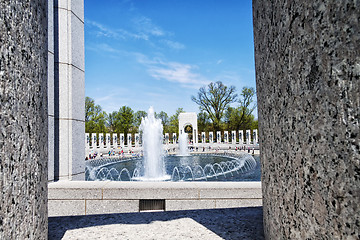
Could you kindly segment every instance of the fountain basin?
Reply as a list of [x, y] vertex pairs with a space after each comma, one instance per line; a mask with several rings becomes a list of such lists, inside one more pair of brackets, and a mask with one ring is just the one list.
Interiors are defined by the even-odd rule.
[[126, 160], [110, 158], [108, 159], [99, 159], [87, 162], [86, 173], [86, 180], [93, 181], [102, 181], [106, 180], [119, 181], [260, 181], [260, 166], [258, 157], [253, 158], [251, 155], [241, 152], [236, 153], [210, 154], [192, 154], [189, 156], [183, 156], [169, 155], [164, 158], [166, 173], [156, 178], [148, 178], [144, 177], [143, 158], [140, 157]]

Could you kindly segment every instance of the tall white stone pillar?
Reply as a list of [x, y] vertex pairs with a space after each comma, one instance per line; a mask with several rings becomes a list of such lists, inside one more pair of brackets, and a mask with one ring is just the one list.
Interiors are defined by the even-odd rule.
[[130, 132], [128, 135], [127, 133], [127, 145], [128, 147], [132, 147], [132, 136]]
[[193, 128], [193, 143], [196, 144], [198, 143], [198, 134], [197, 129]]
[[243, 144], [244, 142], [244, 135], [243, 130], [239, 130], [238, 132], [239, 140], [239, 144]]
[[206, 133], [204, 132], [202, 132], [201, 137], [202, 143], [206, 143]]
[[214, 137], [213, 132], [209, 132], [209, 143], [213, 143], [214, 141]]
[[104, 138], [103, 133], [99, 133], [99, 144], [100, 152], [104, 150], [104, 142], [105, 142]]
[[173, 144], [176, 144], [177, 140], [177, 137], [176, 133], [173, 133], [172, 136], [172, 140]]
[[91, 136], [92, 144], [92, 148], [95, 152], [97, 149], [97, 134], [96, 133], [92, 133]]
[[217, 131], [217, 143], [221, 143], [222, 139], [221, 140], [222, 137], [221, 135], [221, 131]]
[[246, 130], [246, 144], [250, 144], [251, 138], [251, 131], [250, 130]]
[[258, 142], [258, 138], [257, 129], [254, 129], [253, 132], [253, 144], [257, 144]]
[[55, 109], [54, 92], [55, 94], [54, 85], [54, 1], [48, 1], [48, 64], [48, 71], [47, 84], [48, 102], [47, 100], [48, 106], [48, 181], [53, 182], [55, 179]]
[[84, 2], [80, 0], [78, 1], [70, 1], [63, 0], [59, 1], [48, 1], [54, 3], [54, 93], [55, 133], [55, 176], [55, 180], [84, 180], [85, 172], [85, 161], [84, 157], [85, 148], [84, 144], [85, 132], [85, 84], [84, 43]]
[[236, 131], [231, 131], [231, 142], [232, 144], [236, 144]]
[[119, 141], [121, 147], [124, 147], [125, 141], [125, 137], [123, 133], [120, 133], [119, 139], [120, 143]]
[[169, 133], [165, 133], [165, 144], [169, 144]]
[[135, 147], [139, 147], [140, 143], [140, 137], [139, 133], [136, 133], [135, 136]]
[[113, 147], [116, 151], [118, 147], [118, 140], [117, 133], [113, 133], [112, 135], [113, 141]]
[[106, 147], [109, 151], [111, 148], [111, 138], [110, 133], [106, 133]]
[[228, 131], [224, 131], [224, 143], [228, 143], [229, 142], [229, 138]]
[[90, 138], [89, 133], [85, 133], [85, 141], [86, 155], [87, 155], [90, 148]]

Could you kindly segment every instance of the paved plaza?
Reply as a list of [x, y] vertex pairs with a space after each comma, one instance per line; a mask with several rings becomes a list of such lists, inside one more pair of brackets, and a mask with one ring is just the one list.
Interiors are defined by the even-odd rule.
[[215, 239], [264, 239], [263, 230], [263, 218], [262, 207], [249, 207], [245, 208], [219, 209], [202, 210], [180, 211], [131, 213], [85, 216], [49, 217], [49, 239], [78, 239], [104, 239], [108, 240], [113, 239], [139, 239], [143, 240], [150, 239], [204, 239], [208, 240]]

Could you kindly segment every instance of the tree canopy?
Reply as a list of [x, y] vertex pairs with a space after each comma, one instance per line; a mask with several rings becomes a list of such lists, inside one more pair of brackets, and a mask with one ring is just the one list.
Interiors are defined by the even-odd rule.
[[225, 111], [229, 105], [237, 100], [236, 88], [233, 86], [228, 87], [224, 85], [221, 81], [215, 83], [211, 82], [207, 87], [208, 88], [202, 87], [200, 88], [197, 97], [193, 96], [191, 98], [195, 103], [199, 105], [199, 110], [207, 113], [212, 121], [214, 131], [220, 130], [220, 124], [223, 117]]
[[256, 107], [256, 105], [254, 102], [255, 92], [254, 88], [250, 88], [244, 87], [243, 88], [240, 95], [239, 101], [237, 101], [241, 104], [237, 107], [228, 107], [225, 114], [225, 122], [227, 126], [226, 128], [229, 130], [238, 130], [253, 129], [253, 125], [255, 121], [254, 118], [253, 112]]
[[94, 99], [90, 98], [91, 97], [86, 97], [85, 100], [85, 131], [89, 133], [93, 133], [106, 132], [106, 128], [105, 124], [106, 124], [107, 115], [105, 111], [103, 111], [100, 105], [96, 105]]
[[141, 123], [143, 117], [144, 118], [147, 116], [147, 112], [140, 110], [141, 111], [137, 111], [134, 115], [134, 126], [138, 129]]
[[[234, 86], [227, 87], [220, 81], [215, 83], [211, 83], [206, 87], [200, 88], [197, 97], [192, 96], [191, 100], [199, 105], [200, 113], [198, 113], [198, 132], [216, 131], [225, 130], [237, 130], [254, 129], [258, 128], [258, 122], [254, 117], [253, 112], [256, 108], [256, 103], [255, 98], [256, 94], [254, 88], [243, 87], [239, 97]], [[94, 99], [86, 96], [85, 103], [85, 130], [89, 133], [123, 133], [125, 134], [138, 132], [142, 118], [146, 117], [147, 113], [141, 110], [134, 112], [129, 106], [122, 106], [118, 111], [114, 111], [108, 114], [102, 110], [101, 105], [96, 105]], [[163, 124], [163, 133], [179, 133], [179, 122], [178, 118], [180, 113], [184, 112], [183, 108], [178, 108], [173, 116], [169, 116], [166, 112], [162, 111], [155, 116], [161, 119]]]

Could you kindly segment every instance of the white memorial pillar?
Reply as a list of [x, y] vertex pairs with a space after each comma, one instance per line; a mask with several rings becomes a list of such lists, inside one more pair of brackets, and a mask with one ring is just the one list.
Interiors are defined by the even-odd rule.
[[111, 138], [110, 133], [106, 133], [106, 147], [109, 151], [111, 148]]
[[104, 138], [103, 133], [99, 133], [99, 146], [101, 152], [104, 148]]
[[213, 143], [214, 141], [214, 139], [213, 132], [209, 132], [209, 143]]
[[165, 144], [169, 144], [169, 133], [165, 133]]
[[97, 140], [96, 133], [92, 133], [91, 135], [92, 145], [92, 149], [95, 150], [97, 149]]
[[113, 139], [113, 148], [116, 150], [118, 147], [118, 142], [117, 133], [113, 133], [112, 137]]
[[123, 147], [124, 147], [125, 139], [125, 137], [123, 133], [120, 133], [120, 137], [119, 138], [120, 142], [120, 146]]
[[128, 147], [132, 147], [132, 137], [131, 133], [128, 133], [127, 136], [127, 145]]
[[85, 133], [85, 157], [87, 157], [89, 153], [90, 149], [90, 138], [89, 133]]
[[140, 143], [140, 137], [139, 133], [136, 133], [135, 136], [135, 147], [139, 147]]
[[231, 140], [232, 144], [236, 144], [236, 131], [232, 131], [231, 134]]
[[[54, 74], [49, 76], [49, 92], [54, 99], [48, 98], [54, 102], [48, 105], [50, 113], [54, 114], [54, 125], [55, 137], [60, 141], [55, 141], [54, 148], [57, 153], [54, 157], [54, 161], [56, 168], [54, 176], [55, 180], [78, 180], [80, 181], [85, 179], [85, 161], [83, 157], [85, 149], [84, 143], [85, 127], [85, 69], [84, 46], [84, 1], [67, 1], [46, 1], [53, 6], [54, 11], [52, 15], [52, 22], [49, 27], [52, 31], [53, 39], [49, 39], [49, 50], [55, 54], [48, 59], [52, 63], [49, 67], [49, 74]], [[18, 1], [19, 3], [25, 1]]]
[[228, 131], [224, 131], [224, 143], [229, 143], [229, 138]]
[[221, 139], [222, 141], [221, 136], [221, 131], [217, 131], [217, 143], [221, 143]]
[[193, 143], [196, 144], [198, 143], [198, 134], [197, 129], [193, 128]]
[[177, 141], [176, 137], [177, 139], [176, 133], [173, 133], [172, 136], [172, 140], [173, 144], [176, 144], [176, 139]]
[[239, 144], [243, 144], [244, 142], [244, 137], [243, 130], [239, 130], [238, 132], [239, 136]]
[[253, 132], [253, 144], [257, 144], [258, 142], [258, 138], [257, 129], [254, 129]]
[[206, 143], [206, 133], [204, 132], [203, 131], [201, 135], [202, 143]]
[[87, 153], [90, 148], [90, 137], [89, 133], [85, 133], [85, 145], [87, 152], [86, 150], [86, 155]]
[[246, 130], [246, 144], [250, 145], [248, 144], [250, 144], [251, 134], [251, 130]]

